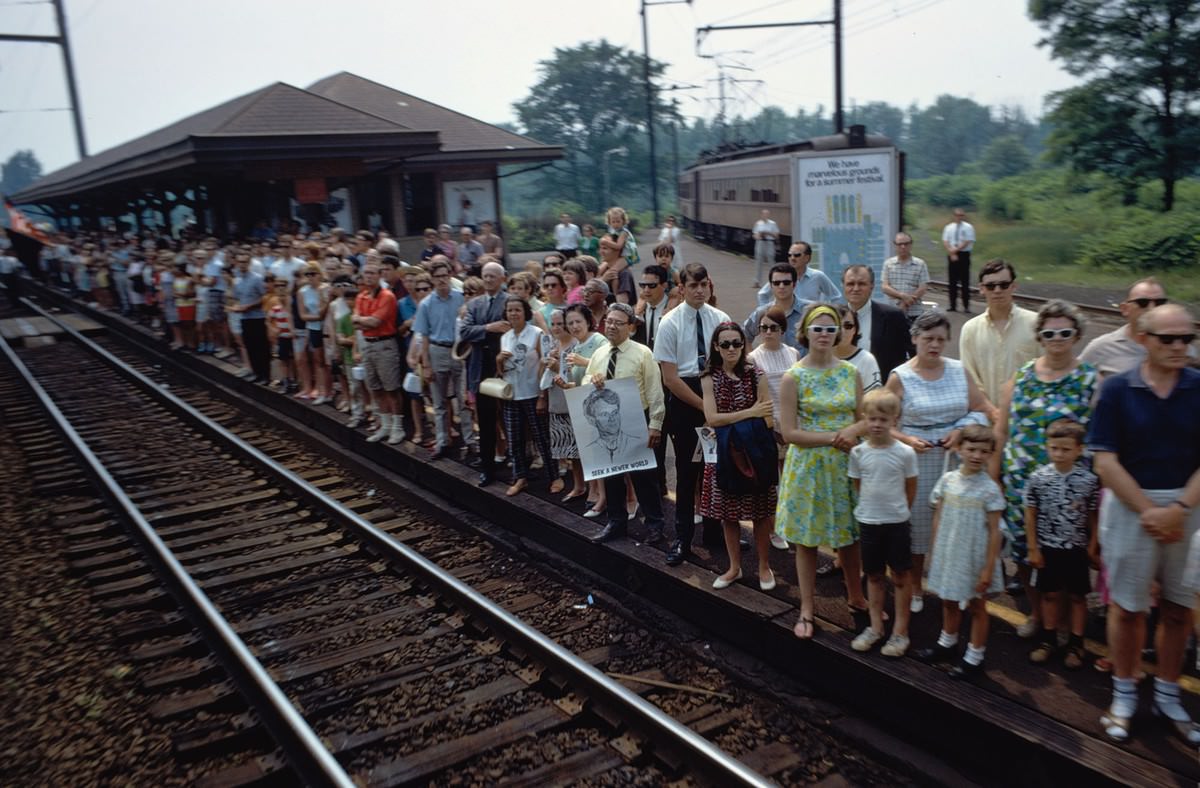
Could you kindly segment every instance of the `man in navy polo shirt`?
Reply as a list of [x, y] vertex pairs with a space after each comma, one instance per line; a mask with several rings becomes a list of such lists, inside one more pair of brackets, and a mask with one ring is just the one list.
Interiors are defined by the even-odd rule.
[[1113, 672], [1113, 703], [1100, 721], [1108, 737], [1125, 742], [1137, 707], [1136, 675], [1151, 598], [1151, 584], [1157, 579], [1161, 585], [1154, 705], [1157, 714], [1168, 719], [1177, 733], [1192, 745], [1200, 744], [1200, 726], [1195, 725], [1181, 703], [1179, 682], [1195, 594], [1183, 584], [1188, 545], [1200, 522], [1200, 371], [1188, 368], [1188, 350], [1195, 337], [1192, 316], [1179, 304], [1166, 304], [1143, 313], [1136, 324], [1136, 340], [1147, 349], [1144, 363], [1105, 380], [1090, 426], [1088, 446], [1094, 453], [1094, 466], [1108, 491], [1100, 512], [1100, 549], [1107, 571], [1111, 601], [1107, 622]]

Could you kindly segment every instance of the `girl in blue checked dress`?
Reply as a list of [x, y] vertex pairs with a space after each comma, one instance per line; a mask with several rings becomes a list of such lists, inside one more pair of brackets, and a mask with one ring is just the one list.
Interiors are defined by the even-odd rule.
[[963, 463], [959, 469], [947, 472], [939, 479], [930, 495], [934, 508], [932, 556], [927, 587], [942, 600], [942, 629], [936, 645], [917, 654], [918, 658], [933, 662], [951, 661], [955, 657], [963, 609], [971, 610], [970, 640], [962, 660], [950, 673], [955, 678], [970, 678], [982, 671], [989, 625], [985, 595], [1002, 591], [1003, 584], [998, 560], [1002, 541], [999, 522], [1006, 503], [1000, 488], [984, 470], [995, 448], [995, 436], [989, 427], [970, 425], [963, 429], [958, 451]]

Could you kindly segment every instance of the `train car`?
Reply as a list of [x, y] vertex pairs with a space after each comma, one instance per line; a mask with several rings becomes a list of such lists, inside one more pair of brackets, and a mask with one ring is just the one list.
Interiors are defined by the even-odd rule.
[[[748, 254], [754, 253], [751, 229], [766, 208], [781, 229], [780, 253], [786, 250], [794, 237], [811, 243], [814, 222], [801, 220], [799, 215], [805, 195], [814, 189], [851, 188], [845, 195], [813, 195], [828, 203], [831, 224], [834, 212], [861, 217], [863, 205], [854, 189], [859, 182], [878, 191], [880, 182], [887, 187], [886, 206], [875, 211], [889, 216], [875, 216], [876, 224], [893, 232], [898, 229], [903, 210], [903, 156], [887, 136], [867, 134], [860, 124], [843, 133], [791, 143], [750, 148], [705, 157], [679, 175], [678, 191], [682, 224], [698, 240], [714, 246]], [[882, 161], [878, 183], [874, 176], [862, 177], [851, 164], [867, 155]], [[792, 225], [799, 220], [806, 229], [794, 234]], [[884, 233], [883, 251], [887, 251], [888, 232]], [[872, 253], [878, 245], [872, 237]], [[846, 163], [845, 173], [836, 169]], [[821, 161], [817, 170], [809, 165]]]

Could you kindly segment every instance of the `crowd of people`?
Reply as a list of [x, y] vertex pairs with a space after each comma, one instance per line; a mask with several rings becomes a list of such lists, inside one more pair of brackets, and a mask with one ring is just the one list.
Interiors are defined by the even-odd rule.
[[[1181, 703], [1179, 685], [1200, 571], [1200, 372], [1195, 369], [1193, 317], [1151, 277], [1135, 282], [1120, 305], [1125, 325], [1080, 347], [1086, 324], [1077, 306], [1055, 299], [1036, 312], [1015, 305], [1016, 267], [999, 258], [982, 265], [977, 284], [987, 309], [967, 320], [959, 339], [960, 359], [948, 358], [952, 322], [924, 299], [930, 276], [904, 231], [894, 237], [896, 254], [883, 264], [879, 300], [872, 267], [850, 264], [837, 283], [811, 265], [812, 247], [801, 240], [789, 246], [785, 264], [773, 260], [778, 229], [766, 214], [756, 233], [765, 280], [752, 313], [737, 321], [720, 308], [706, 267], [679, 261], [679, 231], [669, 222], [648, 258], [641, 258], [623, 210], [612, 208], [600, 238], [589, 224], [581, 232], [564, 213], [554, 232], [556, 251], [508, 271], [501, 239], [490, 229], [429, 229], [418, 263], [403, 262], [395, 240], [364, 232], [282, 236], [245, 243], [78, 236], [47, 247], [38, 275], [161, 329], [180, 352], [215, 353], [241, 365], [243, 376], [302, 400], [343, 410], [351, 427], [367, 427], [369, 441], [424, 446], [430, 460], [459, 459], [473, 464], [483, 487], [511, 467], [507, 496], [517, 496], [536, 483], [604, 523], [596, 542], [624, 538], [640, 511], [645, 542], [666, 544], [665, 562], [674, 567], [689, 558], [698, 528], [706, 545], [725, 548], [729, 566], [712, 583], [719, 590], [742, 579], [741, 523], [751, 522], [758, 585], [773, 590], [770, 549], [794, 550], [800, 611], [793, 633], [804, 640], [814, 636], [818, 547], [835, 548], [849, 606], [870, 621], [851, 643], [858, 651], [952, 663], [951, 675], [968, 679], [984, 669], [988, 634], [987, 597], [1004, 589], [1003, 566], [1014, 565], [1031, 611], [1019, 634], [1031, 639], [1030, 661], [1076, 669], [1085, 664], [1086, 595], [1096, 587], [1105, 599], [1113, 698], [1101, 726], [1117, 742], [1129, 738], [1148, 612], [1157, 608], [1155, 708], [1187, 742], [1200, 745], [1200, 732]], [[592, 385], [588, 417], [605, 418], [607, 381], [635, 379], [657, 467], [586, 482], [565, 391]], [[943, 236], [957, 301], [970, 311], [965, 275], [975, 234], [958, 214]], [[909, 622], [923, 611], [927, 593], [940, 599], [941, 633], [927, 648], [910, 649]], [[700, 429], [717, 432], [715, 462], [704, 458]], [[673, 449], [674, 487], [668, 490], [666, 435]], [[674, 522], [669, 529], [663, 503], [672, 493]], [[885, 613], [889, 569], [895, 606]]]

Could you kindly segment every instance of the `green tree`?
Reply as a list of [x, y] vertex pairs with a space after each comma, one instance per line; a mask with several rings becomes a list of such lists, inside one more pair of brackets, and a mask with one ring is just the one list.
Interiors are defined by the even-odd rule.
[[978, 162], [981, 171], [993, 179], [1000, 179], [1025, 172], [1032, 167], [1032, 155], [1016, 134], [1009, 134], [996, 138], [984, 149]]
[[868, 133], [883, 134], [892, 140], [895, 144], [899, 145], [905, 132], [905, 115], [902, 109], [884, 102], [869, 102], [860, 106], [855, 106], [848, 115], [848, 124], [860, 124], [865, 125]]
[[910, 112], [907, 146], [912, 177], [955, 173], [962, 164], [976, 159], [992, 137], [993, 131], [990, 109], [970, 99], [942, 94], [932, 105], [924, 109]]
[[1072, 75], [1088, 78], [1083, 85], [1052, 94], [1049, 101], [1055, 129], [1047, 140], [1053, 157], [1083, 171], [1106, 171], [1126, 184], [1126, 200], [1132, 192], [1129, 186], [1156, 176], [1163, 183], [1162, 211], [1174, 208], [1176, 182], [1200, 164], [1200, 4], [1193, 0], [1029, 0], [1029, 14], [1048, 34], [1042, 42]]
[[13, 194], [40, 178], [42, 174], [42, 167], [32, 150], [17, 150], [0, 168], [0, 191], [7, 195]]
[[[627, 201], [633, 196], [640, 205], [648, 204], [649, 179], [647, 162], [646, 97], [642, 76], [643, 56], [602, 40], [568, 48], [556, 48], [551, 59], [540, 62], [540, 78], [527, 97], [513, 105], [525, 133], [544, 142], [564, 145], [565, 160], [539, 172], [538, 181], [541, 189], [559, 199], [568, 199], [599, 211], [606, 199]], [[669, 140], [660, 134], [657, 159], [661, 194], [671, 179], [670, 159], [664, 156]], [[655, 115], [657, 123], [675, 117], [673, 107], [656, 92]], [[652, 59], [649, 72], [652, 80], [662, 77], [665, 65]], [[603, 193], [606, 167], [613, 195]], [[624, 147], [626, 154], [605, 154]]]

